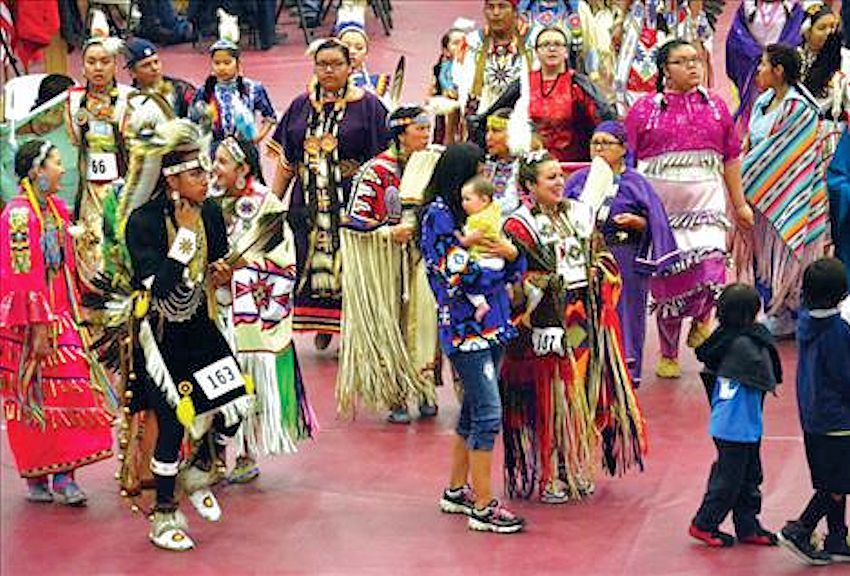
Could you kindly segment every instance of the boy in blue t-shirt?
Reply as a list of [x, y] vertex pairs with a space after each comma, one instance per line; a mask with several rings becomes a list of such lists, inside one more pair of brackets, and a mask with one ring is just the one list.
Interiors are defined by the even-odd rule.
[[769, 331], [755, 320], [761, 306], [758, 294], [752, 287], [742, 284], [734, 284], [727, 287], [719, 298], [717, 312], [719, 326], [696, 351], [698, 359], [706, 365], [702, 376], [711, 401], [710, 433], [718, 450], [718, 457], [712, 466], [706, 493], [689, 529], [690, 535], [712, 547], [727, 547], [734, 544], [735, 537], [721, 531], [719, 527], [731, 510], [738, 542], [748, 544], [770, 546], [777, 544], [775, 535], [762, 527], [757, 518], [761, 510], [761, 485], [763, 478], [760, 454], [760, 444], [763, 426], [763, 405], [765, 393], [773, 391], [782, 378], [781, 365]]

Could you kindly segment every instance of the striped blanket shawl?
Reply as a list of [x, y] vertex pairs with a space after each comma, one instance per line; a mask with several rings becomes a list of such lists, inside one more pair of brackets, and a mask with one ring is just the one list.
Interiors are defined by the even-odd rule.
[[792, 91], [785, 99], [768, 137], [748, 152], [743, 161], [743, 187], [747, 200], [768, 219], [789, 249], [798, 259], [802, 259], [805, 248], [820, 239], [826, 233], [828, 220], [828, 198], [825, 180], [825, 163], [821, 133], [821, 121], [816, 110], [798, 94]]

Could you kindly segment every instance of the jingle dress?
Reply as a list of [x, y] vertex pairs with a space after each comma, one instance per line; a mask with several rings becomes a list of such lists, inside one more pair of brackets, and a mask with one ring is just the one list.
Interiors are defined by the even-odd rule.
[[629, 142], [633, 146], [638, 163], [637, 170], [645, 177], [662, 201], [680, 252], [679, 262], [661, 275], [651, 280], [651, 290], [655, 301], [662, 356], [671, 359], [677, 358], [682, 318], [691, 317], [701, 324], [709, 320], [719, 294], [726, 282], [726, 233], [728, 229], [726, 191], [723, 177], [725, 165], [737, 161], [741, 154], [741, 144], [732, 118], [724, 102], [717, 96], [699, 88], [686, 93], [667, 93], [644, 97], [632, 107], [625, 121]]
[[[609, 204], [607, 217], [597, 225], [604, 237], [606, 245], [616, 259], [622, 277], [623, 289], [617, 307], [622, 329], [626, 361], [636, 387], [641, 381], [642, 359], [646, 331], [647, 301], [650, 277], [664, 272], [677, 261], [678, 249], [662, 203], [646, 179], [634, 170], [629, 168], [615, 178], [616, 191]], [[643, 232], [620, 229], [613, 219], [616, 215], [625, 213], [638, 215], [646, 218], [647, 226]], [[591, 169], [587, 168], [574, 173], [566, 184], [565, 197], [580, 198]]]
[[646, 447], [644, 423], [625, 361], [620, 324], [615, 310], [622, 285], [615, 259], [606, 251], [591, 252], [591, 211], [579, 202], [562, 200], [552, 218], [536, 207], [521, 207], [506, 220], [505, 231], [527, 257], [528, 269], [521, 283], [526, 302], [522, 312], [524, 320], [518, 323], [519, 337], [508, 347], [502, 372], [503, 392], [506, 490], [510, 496], [527, 498], [536, 493], [564, 492], [571, 498], [581, 498], [594, 479], [600, 460], [609, 474], [621, 474], [635, 464], [642, 468]]
[[[434, 374], [437, 357], [437, 330], [434, 298], [428, 285], [422, 255], [413, 241], [401, 246], [391, 238], [390, 228], [401, 223], [417, 226], [416, 213], [422, 202], [421, 188], [408, 195], [402, 192], [402, 174], [406, 167], [401, 165], [396, 148], [392, 147], [366, 163], [355, 178], [341, 233], [341, 255], [346, 264], [342, 272], [343, 306], [342, 349], [336, 391], [339, 413], [350, 415], [358, 397], [374, 410], [391, 409], [407, 405], [408, 400], [435, 403]], [[407, 165], [416, 165], [420, 157], [432, 169], [440, 152], [424, 151], [413, 154]]]
[[245, 262], [234, 269], [229, 294], [225, 293], [224, 320], [241, 368], [251, 379], [255, 392], [256, 408], [247, 415], [236, 437], [237, 456], [242, 456], [246, 446], [251, 457], [294, 452], [298, 441], [311, 437], [318, 428], [315, 415], [308, 401], [292, 336], [292, 322], [296, 274], [294, 238], [284, 217], [285, 208], [279, 198], [250, 177], [243, 194], [236, 197], [227, 196], [221, 200], [231, 251], [240, 255]]
[[[0, 224], [0, 382], [9, 441], [20, 476], [30, 478], [69, 471], [112, 456], [111, 416], [102, 401], [104, 389], [97, 396], [93, 389], [91, 364], [78, 327], [79, 312], [75, 290], [75, 267], [72, 243], [67, 231], [69, 215], [63, 201], [55, 196], [48, 199], [45, 206], [35, 205], [23, 193], [11, 200], [4, 210]], [[39, 364], [31, 361], [27, 341], [30, 326], [47, 325], [56, 342], [55, 351]]]
[[295, 171], [288, 217], [295, 239], [298, 273], [293, 329], [297, 331], [339, 332], [341, 313], [341, 270], [339, 224], [343, 209], [349, 201], [353, 171], [343, 171], [343, 162], [350, 161], [359, 166], [388, 147], [389, 134], [386, 128], [386, 109], [374, 94], [364, 92], [362, 98], [344, 103], [317, 105], [307, 93], [296, 97], [282, 118], [269, 145], [269, 151], [282, 165]]

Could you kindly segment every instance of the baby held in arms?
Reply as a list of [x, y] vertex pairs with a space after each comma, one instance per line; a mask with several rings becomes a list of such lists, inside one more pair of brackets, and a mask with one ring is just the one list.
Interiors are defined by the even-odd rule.
[[[492, 270], [500, 270], [504, 268], [505, 262], [503, 258], [493, 256], [485, 245], [503, 239], [501, 210], [497, 202], [494, 202], [494, 185], [484, 176], [476, 176], [467, 182], [461, 190], [462, 206], [468, 217], [462, 234], [458, 232], [456, 237], [464, 247], [469, 249], [470, 258], [481, 267]], [[476, 309], [474, 317], [477, 322], [481, 322], [491, 308], [483, 294], [469, 294], [468, 299]]]

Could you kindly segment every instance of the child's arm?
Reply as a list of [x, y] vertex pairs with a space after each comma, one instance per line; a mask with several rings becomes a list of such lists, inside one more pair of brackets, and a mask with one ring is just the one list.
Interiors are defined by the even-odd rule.
[[465, 234], [460, 231], [455, 231], [455, 236], [460, 243], [464, 248], [469, 248], [479, 243], [484, 237], [483, 233], [479, 230], [473, 230]]

